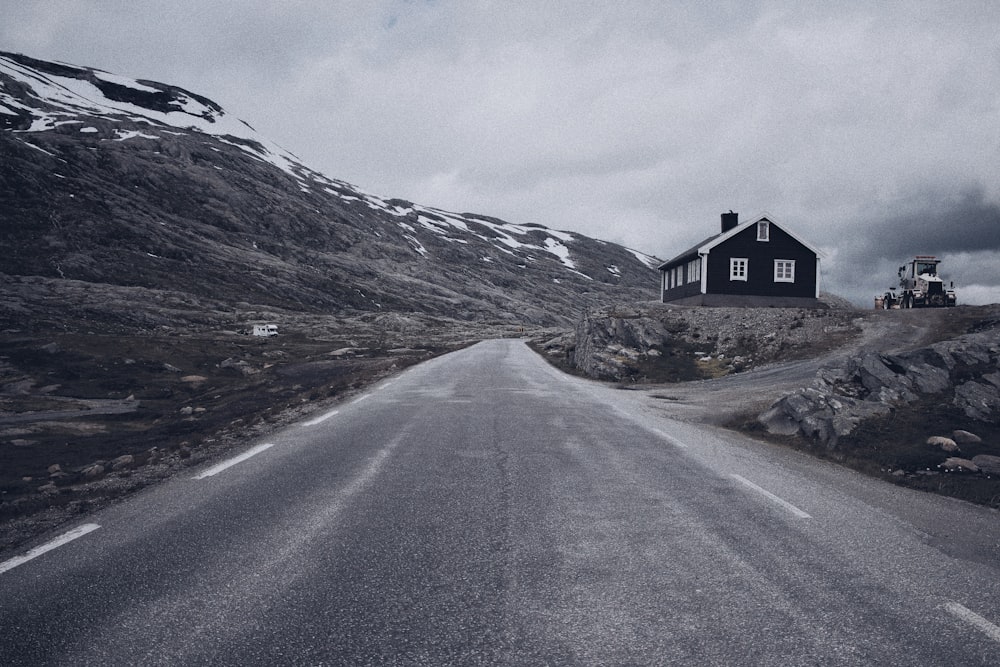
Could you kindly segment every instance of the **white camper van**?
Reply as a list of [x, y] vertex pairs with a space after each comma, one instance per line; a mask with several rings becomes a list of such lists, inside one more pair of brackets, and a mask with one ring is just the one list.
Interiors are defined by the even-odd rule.
[[252, 335], [266, 337], [277, 336], [278, 332], [277, 325], [273, 324], [255, 324], [253, 327]]

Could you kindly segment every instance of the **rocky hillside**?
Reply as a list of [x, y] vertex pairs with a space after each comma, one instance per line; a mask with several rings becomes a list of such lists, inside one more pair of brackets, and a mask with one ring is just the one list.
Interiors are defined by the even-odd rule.
[[797, 308], [702, 308], [647, 302], [639, 304], [601, 308], [585, 312], [578, 321], [573, 335], [554, 338], [545, 344], [550, 354], [564, 357], [568, 365], [581, 374], [601, 380], [625, 382], [673, 382], [714, 377], [747, 370], [771, 362], [812, 357], [834, 348], [856, 333], [856, 311], [844, 308], [809, 309]]
[[617, 245], [532, 224], [511, 224], [485, 215], [451, 213], [403, 201], [378, 197], [314, 171], [206, 98], [167, 84], [130, 80], [90, 68], [44, 62], [15, 54], [0, 54], [0, 282], [17, 285], [20, 303], [0, 305], [0, 318], [25, 327], [25, 312], [44, 312], [53, 299], [76, 304], [81, 293], [100, 305], [102, 285], [130, 290], [130, 305], [120, 310], [111, 325], [124, 329], [144, 327], [161, 316], [159, 309], [143, 306], [168, 300], [187, 304], [183, 310], [208, 312], [241, 304], [311, 313], [411, 313], [473, 321], [525, 324], [567, 324], [582, 310], [605, 302], [650, 299], [657, 285], [655, 259]]
[[869, 350], [820, 370], [811, 386], [784, 396], [758, 418], [769, 432], [786, 435], [800, 435], [831, 449], [836, 447], [840, 438], [852, 434], [859, 424], [871, 418], [888, 416], [899, 408], [929, 399], [947, 406], [971, 423], [1000, 424], [1000, 339], [995, 321], [993, 327], [940, 342], [904, 354], [894, 355]]

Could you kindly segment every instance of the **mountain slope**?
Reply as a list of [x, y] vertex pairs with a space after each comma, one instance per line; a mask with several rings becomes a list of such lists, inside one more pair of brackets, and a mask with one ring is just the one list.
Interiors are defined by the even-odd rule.
[[62, 282], [176, 292], [220, 305], [243, 302], [315, 313], [410, 312], [475, 321], [564, 324], [574, 320], [582, 309], [611, 302], [643, 300], [655, 297], [657, 260], [614, 244], [534, 225], [519, 225], [476, 214], [457, 214], [373, 195], [317, 173], [206, 98], [167, 84], [126, 79], [94, 69], [40, 61], [17, 54], [0, 54], [0, 275], [46, 278], [47, 289]]

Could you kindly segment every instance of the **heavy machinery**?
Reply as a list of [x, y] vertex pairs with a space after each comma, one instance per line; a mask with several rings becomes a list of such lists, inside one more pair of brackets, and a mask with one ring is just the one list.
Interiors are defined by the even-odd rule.
[[947, 307], [956, 305], [957, 301], [953, 282], [948, 288], [938, 274], [938, 264], [942, 261], [934, 256], [918, 255], [898, 269], [899, 286], [890, 288], [882, 297], [882, 305], [884, 309], [897, 308]]

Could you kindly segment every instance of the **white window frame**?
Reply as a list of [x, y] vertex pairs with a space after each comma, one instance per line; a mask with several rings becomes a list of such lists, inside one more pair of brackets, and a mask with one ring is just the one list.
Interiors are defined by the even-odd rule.
[[757, 235], [757, 241], [765, 242], [769, 242], [769, 221], [761, 220], [756, 223]]
[[748, 279], [748, 258], [744, 258], [730, 257], [730, 281], [742, 281], [746, 282]]
[[795, 283], [795, 260], [774, 259], [774, 282]]
[[687, 268], [687, 283], [700, 282], [700, 268], [701, 264], [700, 259], [696, 259], [689, 262]]

